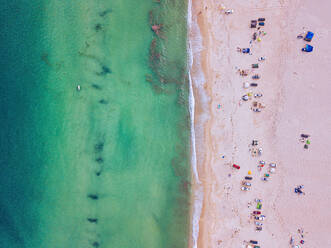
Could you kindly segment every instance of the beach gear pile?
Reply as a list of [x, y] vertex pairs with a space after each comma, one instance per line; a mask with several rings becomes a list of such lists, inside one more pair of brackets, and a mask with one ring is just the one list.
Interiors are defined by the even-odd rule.
[[310, 144], [311, 144], [311, 142], [309, 138], [311, 136], [308, 134], [301, 134], [300, 137], [300, 142], [304, 143], [304, 149], [308, 149]]
[[259, 145], [259, 141], [257, 140], [252, 140], [252, 142], [249, 147], [250, 147], [249, 150], [251, 152], [251, 156], [253, 157], [257, 157], [261, 156], [263, 151], [262, 147], [258, 147]]
[[248, 174], [248, 176], [245, 176], [244, 181], [243, 179], [241, 184], [242, 184], [241, 190], [244, 191], [248, 191], [250, 190], [252, 185], [251, 181], [253, 178], [249, 175], [251, 175], [251, 171], [249, 171]]
[[290, 242], [289, 242], [292, 248], [302, 248], [302, 246], [305, 242], [303, 239], [304, 237], [304, 232], [303, 228], [299, 228], [298, 231], [300, 241], [298, 243], [302, 244], [300, 246], [299, 244], [294, 244], [296, 243], [294, 238], [293, 237], [292, 235], [290, 238]]
[[297, 194], [302, 195], [300, 194], [305, 194], [303, 191], [304, 185], [300, 185], [296, 187], [295, 186], [294, 192]]
[[[237, 46], [237, 51], [243, 54], [247, 54], [252, 55], [252, 47], [255, 42], [261, 42], [264, 35], [268, 34], [264, 31], [260, 29], [265, 26], [265, 18], [261, 17], [251, 21], [250, 27], [255, 29], [249, 44], [251, 46], [242, 48]], [[256, 82], [244, 82], [242, 88], [247, 89], [259, 87], [257, 81], [261, 79], [261, 75], [255, 72], [260, 66], [259, 62], [265, 61], [266, 57], [259, 57], [256, 63], [251, 64], [251, 69], [238, 69], [237, 71], [241, 77], [245, 77], [252, 73], [251, 80]], [[264, 95], [260, 92], [256, 93], [249, 91], [244, 94], [239, 101], [239, 107], [245, 102], [251, 101], [255, 98], [260, 98]], [[253, 112], [257, 113], [261, 112], [265, 105], [256, 99], [252, 102], [251, 109]]]
[[[262, 181], [266, 181], [265, 182], [270, 180], [271, 176], [272, 173], [273, 175], [276, 171], [276, 167], [277, 167], [276, 163], [269, 163], [269, 168], [268, 166], [267, 172], [265, 172], [261, 178]], [[264, 167], [265, 163], [265, 161], [259, 161], [259, 163], [257, 167], [258, 167], [258, 171], [261, 172]]]
[[256, 210], [252, 212], [251, 217], [251, 219], [253, 219], [255, 226], [255, 230], [258, 231], [262, 231], [263, 225], [263, 221], [265, 220], [266, 216], [261, 214], [262, 204], [262, 200], [257, 198], [255, 200], [256, 206]]

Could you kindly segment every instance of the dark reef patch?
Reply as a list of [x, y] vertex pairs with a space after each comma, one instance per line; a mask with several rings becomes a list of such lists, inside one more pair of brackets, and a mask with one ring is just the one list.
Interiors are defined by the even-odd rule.
[[100, 32], [98, 31], [102, 30], [102, 25], [99, 23], [95, 25], [94, 28], [96, 32]]
[[96, 157], [96, 162], [100, 164], [104, 162], [104, 159], [102, 157], [98, 157], [97, 159]]
[[102, 89], [101, 86], [100, 86], [96, 84], [92, 84], [91, 86], [93, 86], [91, 87], [97, 90], [101, 90]]
[[104, 99], [102, 99], [98, 102], [101, 104], [108, 104], [108, 101]]
[[96, 218], [87, 218], [87, 220], [91, 223], [96, 223], [97, 224], [98, 223], [98, 219]]
[[100, 17], [104, 17], [109, 14], [112, 13], [112, 9], [107, 9], [107, 10], [100, 12], [99, 15]]
[[104, 151], [103, 150], [104, 146], [104, 142], [100, 141], [102, 142], [98, 142], [95, 146], [94, 149], [96, 153]]
[[111, 74], [112, 72], [110, 68], [104, 65], [102, 65], [101, 70], [101, 72], [99, 72], [95, 73], [99, 76], [104, 76], [108, 74]]
[[98, 200], [99, 198], [100, 197], [96, 194], [88, 194], [88, 198], [92, 199], [93, 200]]
[[96, 241], [94, 242], [93, 242], [92, 246], [95, 247], [99, 247], [100, 245], [100, 243]]

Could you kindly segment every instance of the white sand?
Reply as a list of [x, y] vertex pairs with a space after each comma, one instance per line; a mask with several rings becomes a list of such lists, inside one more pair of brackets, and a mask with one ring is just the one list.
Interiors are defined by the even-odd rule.
[[[195, 60], [192, 77], [196, 84], [198, 68], [202, 65], [205, 75], [205, 87], [195, 87], [198, 165], [200, 178], [204, 186], [204, 198], [198, 244], [198, 248], [225, 247], [242, 247], [243, 241], [253, 239], [258, 240], [262, 247], [289, 247], [289, 239], [292, 234], [297, 244], [299, 240], [297, 228], [305, 228], [305, 243], [302, 247], [331, 248], [331, 238], [329, 233], [331, 229], [331, 173], [329, 164], [331, 160], [331, 87], [329, 80], [331, 76], [330, 36], [331, 26], [331, 2], [326, 0], [311, 1], [307, 0], [247, 0], [221, 1], [206, 0], [193, 2], [193, 19], [197, 19], [203, 36], [203, 50], [194, 52]], [[236, 47], [248, 47], [254, 30], [249, 28], [250, 20], [259, 17], [266, 17], [266, 25], [263, 29], [267, 34], [260, 43], [254, 42], [252, 47], [253, 55], [237, 53]], [[257, 88], [246, 90], [242, 87], [243, 82], [252, 82], [251, 74], [247, 77], [240, 77], [235, 68], [250, 69], [260, 56], [267, 56], [266, 61], [259, 63], [260, 67], [254, 71], [261, 75]], [[262, 211], [267, 217], [261, 232], [257, 232], [249, 214], [255, 209], [254, 199], [258, 197], [264, 201]], [[253, 100], [238, 105], [241, 96], [250, 91], [263, 93], [263, 97], [259, 100], [267, 106], [261, 113], [253, 113], [250, 108]], [[259, 160], [277, 163], [278, 167], [268, 183], [260, 180], [265, 168], [259, 173], [257, 166]], [[315, 32], [312, 44], [315, 50], [309, 54], [300, 51], [305, 42], [296, 38], [299, 33], [308, 30]], [[258, 139], [263, 149], [263, 155], [259, 158], [253, 158], [249, 152], [249, 145], [253, 139]], [[248, 193], [240, 190], [241, 181], [247, 174], [248, 170], [252, 170], [254, 179], [252, 188]], [[303, 143], [298, 142], [301, 133], [311, 134], [311, 144], [308, 150], [303, 149]], [[234, 14], [225, 16], [218, 8], [221, 3], [230, 9], [234, 9]], [[296, 195], [293, 188], [300, 184], [304, 185], [305, 195]], [[204, 107], [202, 98], [203, 90], [209, 95], [209, 101]], [[241, 170], [235, 170], [229, 166], [233, 163], [240, 164]], [[209, 116], [201, 129], [201, 123], [207, 112]], [[253, 202], [253, 206], [248, 209], [248, 202]], [[221, 104], [221, 109], [217, 109], [217, 104]], [[202, 64], [197, 63], [202, 59]]]

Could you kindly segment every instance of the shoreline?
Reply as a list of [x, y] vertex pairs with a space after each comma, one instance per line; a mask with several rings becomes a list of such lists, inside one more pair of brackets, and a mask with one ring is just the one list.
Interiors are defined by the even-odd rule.
[[[292, 235], [297, 243], [299, 238], [295, 234], [298, 228], [305, 228], [305, 239], [312, 247], [327, 246], [331, 244], [321, 226], [314, 222], [314, 218], [305, 216], [305, 212], [318, 209], [318, 220], [324, 216], [331, 221], [331, 215], [326, 211], [331, 199], [322, 199], [328, 190], [327, 178], [331, 176], [330, 172], [322, 174], [331, 158], [327, 153], [328, 143], [323, 139], [322, 130], [326, 130], [331, 121], [329, 117], [321, 123], [315, 124], [313, 119], [321, 118], [329, 110], [331, 105], [325, 91], [331, 88], [325, 84], [330, 76], [326, 69], [331, 63], [321, 52], [327, 45], [327, 13], [318, 16], [319, 9], [307, 1], [300, 2], [270, 1], [242, 3], [238, 1], [224, 1], [223, 4], [234, 11], [233, 15], [222, 15], [218, 8], [221, 4], [208, 0], [204, 2], [194, 2], [192, 6], [192, 21], [196, 21], [202, 37], [198, 51], [193, 52], [193, 68], [190, 72], [192, 77], [195, 100], [195, 119], [197, 167], [203, 190], [203, 203], [198, 228], [198, 245], [194, 242], [194, 248], [225, 247], [240, 246], [245, 240], [254, 239], [260, 240], [263, 246], [278, 247], [286, 247]], [[241, 87], [243, 80], [236, 72], [237, 68], [245, 67], [256, 62], [258, 56], [267, 56], [267, 59], [256, 72], [262, 75], [262, 79], [254, 93], [263, 92], [262, 100], [267, 107], [262, 113], [253, 113], [248, 106], [250, 102], [237, 105], [245, 91]], [[262, 38], [262, 43], [253, 43], [253, 56], [237, 54], [236, 46], [249, 46], [249, 41], [252, 30], [248, 27], [250, 20], [261, 16], [266, 17], [267, 21], [266, 30], [267, 36]], [[321, 50], [310, 54], [301, 53], [302, 41], [296, 40], [296, 33], [302, 32], [302, 25], [318, 33], [313, 43]], [[255, 232], [253, 220], [249, 217], [253, 208], [251, 204], [255, 197], [263, 199], [263, 213], [268, 217], [261, 232]], [[256, 168], [259, 159], [277, 163], [277, 172], [268, 183], [260, 181], [261, 174]], [[306, 152], [298, 142], [298, 135], [306, 129], [314, 135], [314, 145]], [[259, 139], [263, 147], [263, 158], [252, 158], [246, 146], [255, 138]], [[249, 169], [253, 172], [253, 184], [251, 192], [240, 192], [240, 182]], [[293, 192], [293, 187], [304, 183], [309, 193], [299, 199]], [[238, 163], [242, 167], [238, 172], [228, 168], [231, 163]], [[315, 74], [307, 67], [312, 67], [322, 85], [313, 83]], [[191, 42], [197, 36], [192, 27], [189, 34]], [[318, 104], [313, 101], [314, 97], [320, 100], [324, 107], [317, 108]], [[204, 76], [201, 82], [195, 84], [202, 72]], [[329, 3], [320, 0], [326, 10]], [[300, 99], [300, 106], [292, 99]], [[221, 110], [216, 110], [217, 104], [221, 104]], [[324, 228], [331, 228], [324, 222]], [[320, 177], [310, 178], [312, 174]], [[302, 96], [308, 99], [306, 103]], [[223, 160], [220, 155], [226, 155]], [[318, 200], [318, 206], [313, 205]]]
[[[191, 114], [192, 145], [192, 167], [193, 171], [192, 176], [192, 202], [191, 215], [190, 238], [189, 247], [197, 248], [198, 244], [199, 230], [200, 226], [199, 224], [202, 212], [204, 193], [203, 185], [200, 179], [200, 175], [198, 165], [202, 162], [197, 160], [201, 158], [202, 151], [200, 146], [199, 151], [200, 157], [197, 153], [195, 146], [201, 144], [204, 137], [205, 123], [209, 117], [206, 113], [206, 110], [208, 102], [208, 95], [203, 90], [205, 79], [205, 75], [201, 65], [204, 61], [199, 59], [201, 51], [203, 48], [203, 39], [198, 21], [192, 17], [196, 15], [194, 5], [191, 0], [189, 0], [188, 18], [189, 22], [188, 34], [189, 38], [189, 72], [190, 90]], [[195, 142], [197, 138], [199, 142]]]

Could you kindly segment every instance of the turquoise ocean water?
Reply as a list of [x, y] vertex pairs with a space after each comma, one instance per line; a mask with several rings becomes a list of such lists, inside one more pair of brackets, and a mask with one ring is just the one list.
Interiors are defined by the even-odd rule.
[[[188, 104], [186, 29], [187, 2], [183, 0], [138, 0], [103, 0], [69, 1], [47, 0], [1, 0], [0, 9], [0, 65], [0, 167], [0, 247], [16, 248], [67, 248], [102, 247], [122, 248], [187, 247], [189, 235], [190, 184], [191, 179], [190, 160], [190, 126]], [[163, 24], [158, 36], [150, 29], [153, 24]], [[77, 85], [81, 85], [81, 91], [76, 90]]]

